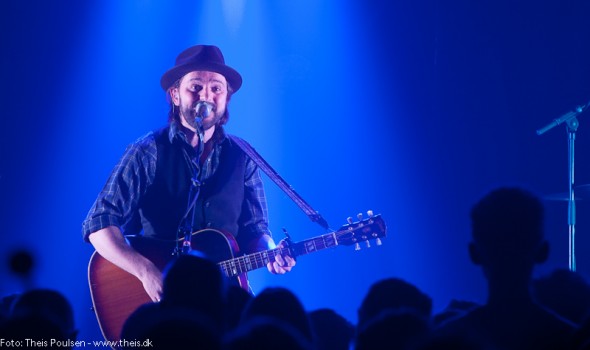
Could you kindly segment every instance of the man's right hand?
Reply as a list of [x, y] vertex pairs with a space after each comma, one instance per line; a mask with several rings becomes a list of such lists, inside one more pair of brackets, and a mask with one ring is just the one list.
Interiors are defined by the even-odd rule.
[[146, 292], [153, 302], [159, 302], [162, 296], [163, 284], [162, 272], [148, 259], [139, 253], [129, 245], [118, 227], [114, 226], [108, 226], [89, 235], [89, 239], [96, 250], [101, 256], [122, 269], [138, 278], [141, 282]]
[[159, 302], [162, 296], [163, 286], [162, 274], [157, 267], [150, 262], [151, 267], [147, 266], [145, 273], [140, 279], [145, 290], [148, 295], [153, 302]]

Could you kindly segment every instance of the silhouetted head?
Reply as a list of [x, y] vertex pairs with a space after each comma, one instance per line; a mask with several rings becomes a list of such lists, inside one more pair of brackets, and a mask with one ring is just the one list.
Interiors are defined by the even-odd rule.
[[537, 196], [524, 189], [507, 187], [494, 190], [481, 199], [472, 209], [471, 213], [472, 227], [472, 241], [469, 248], [472, 261], [477, 264], [482, 265], [487, 276], [499, 276], [504, 273], [519, 274], [523, 277], [530, 274], [534, 264], [544, 262], [548, 255], [548, 245], [544, 238], [543, 226], [544, 222], [544, 208]]
[[[12, 317], [4, 321], [0, 326], [0, 338], [4, 343], [2, 348], [9, 347], [11, 341], [20, 342], [15, 344], [20, 344], [11, 347], [20, 348], [31, 349], [35, 347], [41, 348], [56, 347], [57, 343], [61, 349], [73, 349], [67, 339], [73, 340], [65, 335], [59, 325], [47, 318], [37, 314], [31, 314], [23, 316]], [[28, 343], [36, 340], [36, 343]], [[53, 346], [49, 343], [53, 340]]]
[[431, 323], [415, 310], [407, 309], [387, 309], [360, 326], [354, 344], [354, 350], [403, 349], [410, 349], [422, 339], [429, 335], [432, 329]]
[[378, 281], [373, 284], [363, 299], [360, 307], [358, 311], [358, 324], [361, 325], [373, 318], [382, 312], [389, 309], [398, 310], [410, 309], [416, 312], [426, 319], [431, 318], [432, 308], [432, 301], [431, 297], [421, 291], [414, 285], [400, 278], [387, 278]]
[[198, 311], [221, 323], [225, 315], [224, 308], [226, 293], [226, 285], [220, 269], [217, 264], [209, 260], [193, 250], [190, 254], [182, 255], [170, 263], [164, 272], [162, 305], [166, 307], [168, 306], [190, 308]]
[[143, 305], [130, 315], [124, 324], [121, 336], [122, 340], [132, 340], [137, 343], [123, 343], [122, 349], [131, 349], [140, 347], [158, 349], [221, 349], [221, 332], [209, 317], [193, 309], [178, 307], [164, 307], [159, 304], [149, 303]]
[[335, 350], [339, 349], [344, 350], [348, 350], [349, 348], [355, 333], [355, 329], [352, 323], [332, 309], [326, 308], [319, 308], [308, 313], [315, 338], [316, 350]]
[[229, 285], [227, 292], [226, 308], [227, 312], [227, 326], [231, 329], [235, 327], [239, 324], [242, 314], [246, 306], [254, 297], [250, 292], [237, 285]]
[[260, 350], [273, 350], [277, 349], [286, 350], [308, 350], [315, 349], [312, 342], [294, 326], [288, 322], [277, 318], [258, 315], [253, 315], [252, 317], [245, 320], [235, 329], [227, 334], [224, 341], [224, 350], [249, 350], [253, 349]]
[[301, 302], [294, 293], [287, 289], [282, 287], [268, 287], [264, 289], [247, 304], [242, 315], [242, 323], [257, 316], [262, 316], [274, 318], [285, 322], [294, 327], [306, 337], [308, 341], [313, 341], [313, 336], [308, 316]]
[[35, 289], [25, 292], [16, 299], [12, 307], [11, 318], [23, 318], [33, 316], [38, 316], [44, 318], [58, 326], [62, 333], [69, 339], [76, 339], [77, 331], [75, 326], [73, 309], [70, 303], [64, 295], [57, 291], [48, 289]]

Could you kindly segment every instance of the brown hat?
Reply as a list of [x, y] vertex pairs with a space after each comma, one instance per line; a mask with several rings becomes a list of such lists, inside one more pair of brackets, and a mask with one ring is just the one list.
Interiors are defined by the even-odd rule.
[[218, 47], [210, 45], [196, 45], [185, 50], [178, 55], [176, 59], [175, 66], [164, 73], [160, 82], [162, 88], [166, 91], [179, 79], [188, 73], [194, 71], [210, 71], [218, 73], [224, 76], [235, 93], [242, 86], [242, 77], [237, 71], [225, 64], [224, 58], [222, 53]]

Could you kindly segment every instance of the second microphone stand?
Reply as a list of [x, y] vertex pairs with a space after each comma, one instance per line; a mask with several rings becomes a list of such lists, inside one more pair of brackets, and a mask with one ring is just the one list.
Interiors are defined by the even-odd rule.
[[546, 126], [537, 130], [537, 134], [540, 135], [562, 123], [566, 124], [568, 139], [568, 242], [568, 251], [569, 249], [568, 259], [569, 269], [572, 271], [576, 271], [575, 238], [576, 212], [576, 208], [574, 188], [574, 175], [575, 135], [579, 126], [579, 122], [577, 116], [590, 106], [590, 101], [587, 104], [576, 107], [574, 111], [569, 112], [554, 120]]

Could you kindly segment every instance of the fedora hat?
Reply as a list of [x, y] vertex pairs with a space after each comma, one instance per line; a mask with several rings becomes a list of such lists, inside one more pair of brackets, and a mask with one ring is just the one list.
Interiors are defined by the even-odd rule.
[[174, 67], [168, 70], [162, 75], [160, 83], [165, 92], [179, 79], [190, 72], [195, 71], [210, 71], [218, 73], [224, 76], [235, 93], [242, 86], [242, 77], [236, 70], [226, 65], [222, 52], [218, 47], [211, 45], [196, 45], [185, 50], [177, 56]]

